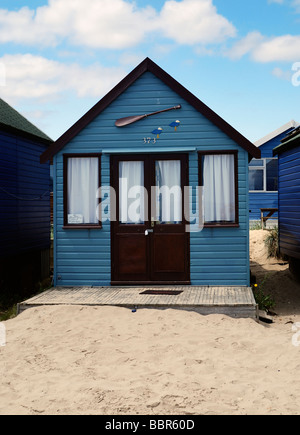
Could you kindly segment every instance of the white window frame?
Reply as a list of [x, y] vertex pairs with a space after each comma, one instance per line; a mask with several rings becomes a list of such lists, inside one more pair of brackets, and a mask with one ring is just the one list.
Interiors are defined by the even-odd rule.
[[279, 190], [273, 191], [269, 191], [265, 188], [267, 188], [267, 170], [266, 172], [267, 166], [267, 160], [278, 160], [277, 158], [267, 157], [268, 158], [254, 159], [253, 160], [253, 161], [258, 160], [263, 161], [263, 165], [261, 166], [249, 166], [249, 174], [252, 169], [255, 170], [262, 170], [263, 172], [263, 181], [264, 189], [262, 190], [249, 190], [250, 193], [277, 193], [278, 191]]

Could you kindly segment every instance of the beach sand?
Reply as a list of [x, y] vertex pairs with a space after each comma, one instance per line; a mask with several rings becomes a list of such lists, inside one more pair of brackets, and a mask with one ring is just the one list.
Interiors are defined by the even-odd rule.
[[288, 266], [267, 258], [263, 243], [266, 231], [251, 231], [251, 267], [259, 282], [268, 274], [265, 285], [265, 292], [271, 292], [278, 301], [274, 323], [270, 325], [256, 322], [250, 319], [232, 319], [223, 315], [202, 316], [196, 313], [176, 310], [137, 310], [136, 314], [125, 308], [66, 306], [32, 308], [24, 312], [18, 317], [5, 322], [7, 342], [5, 347], [0, 347], [0, 414], [50, 414], [163, 415], [238, 414], [299, 414], [300, 390], [300, 351], [296, 334], [292, 329], [295, 322], [300, 322], [300, 285], [295, 282], [289, 272]]

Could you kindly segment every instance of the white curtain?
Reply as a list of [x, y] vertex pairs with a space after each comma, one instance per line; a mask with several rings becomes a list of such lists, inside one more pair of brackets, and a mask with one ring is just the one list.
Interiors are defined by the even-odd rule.
[[234, 155], [206, 155], [204, 158], [203, 181], [204, 185], [204, 212], [205, 222], [235, 222], [235, 174]]
[[120, 222], [126, 224], [139, 224], [145, 221], [144, 177], [144, 162], [140, 161], [126, 161], [122, 162], [119, 162], [119, 204]]
[[92, 224], [98, 223], [97, 214], [98, 199], [97, 198], [97, 192], [99, 181], [99, 162], [98, 158], [85, 158], [68, 158], [68, 223], [72, 222], [72, 215], [76, 215], [77, 223]]
[[156, 221], [166, 223], [182, 223], [182, 201], [181, 178], [181, 162], [177, 159], [172, 161], [156, 161]]

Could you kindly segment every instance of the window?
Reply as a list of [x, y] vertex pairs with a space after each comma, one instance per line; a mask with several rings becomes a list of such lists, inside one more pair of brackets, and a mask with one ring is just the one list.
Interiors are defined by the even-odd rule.
[[229, 152], [208, 153], [199, 153], [199, 166], [200, 186], [203, 186], [202, 205], [202, 210], [205, 227], [216, 226], [239, 226], [238, 205], [238, 173], [237, 168], [238, 156], [237, 152]]
[[262, 159], [254, 159], [250, 162], [249, 167], [249, 190], [253, 192], [277, 192], [278, 188], [278, 158], [264, 158]]
[[120, 223], [125, 224], [143, 224], [145, 220], [145, 206], [144, 183], [144, 161], [121, 161], [119, 164], [119, 199]]
[[269, 191], [278, 191], [278, 159], [266, 159], [266, 190]]
[[181, 160], [170, 160], [168, 161], [156, 161], [155, 164], [156, 192], [156, 222], [162, 224], [178, 224], [182, 223], [182, 201], [181, 178]]
[[98, 220], [97, 215], [97, 209], [99, 205], [99, 199], [97, 199], [97, 193], [100, 186], [101, 158], [100, 154], [86, 155], [64, 155], [64, 228], [101, 228], [101, 224]]

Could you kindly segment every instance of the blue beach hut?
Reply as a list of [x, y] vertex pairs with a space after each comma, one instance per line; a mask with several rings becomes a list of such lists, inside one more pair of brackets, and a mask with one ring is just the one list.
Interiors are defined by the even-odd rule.
[[53, 141], [46, 135], [0, 98], [0, 241], [0, 292], [10, 292], [15, 291], [19, 294], [32, 291], [36, 283], [50, 277], [49, 261], [50, 241], [50, 169], [49, 162], [40, 165], [40, 156]]
[[278, 156], [279, 168], [279, 247], [281, 253], [289, 257], [291, 269], [296, 275], [300, 277], [300, 212], [300, 127], [294, 130], [282, 140], [280, 145], [274, 149], [274, 156]]
[[53, 158], [54, 222], [54, 286], [94, 286], [172, 284], [250, 286], [249, 255], [249, 236], [248, 163], [253, 158], [260, 159], [260, 150], [150, 59], [146, 59], [139, 65], [74, 125], [43, 153], [40, 160], [43, 164]]
[[[249, 165], [249, 195], [250, 221], [261, 221], [261, 209], [278, 209], [278, 160], [277, 156], [273, 156], [273, 149], [278, 146], [283, 138], [296, 127], [300, 125], [292, 120], [269, 134], [253, 144], [261, 150], [261, 159], [252, 159]], [[276, 211], [268, 222], [274, 225], [278, 224], [278, 214]], [[266, 211], [265, 216], [268, 214]]]

